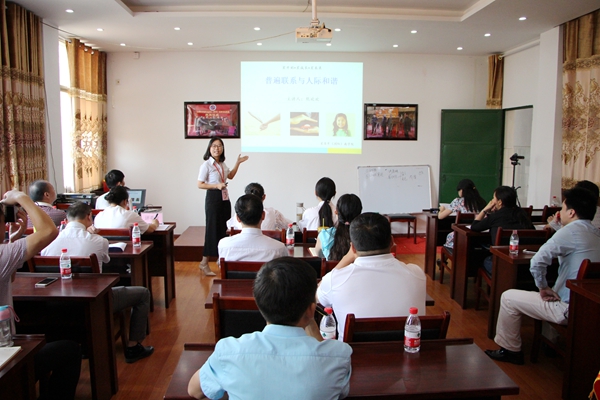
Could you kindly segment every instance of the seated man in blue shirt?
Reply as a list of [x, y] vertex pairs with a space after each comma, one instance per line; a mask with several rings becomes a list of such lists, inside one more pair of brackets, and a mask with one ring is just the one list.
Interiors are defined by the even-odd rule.
[[258, 272], [253, 291], [258, 308], [267, 322], [267, 326], [260, 332], [242, 335], [239, 339], [228, 337], [220, 340], [216, 345], [214, 352], [203, 366], [192, 377], [188, 386], [189, 395], [200, 400], [204, 398], [221, 399], [227, 391], [230, 399], [335, 399], [347, 397], [351, 368], [350, 358], [352, 351], [349, 345], [335, 340], [323, 340], [317, 332], [308, 333], [304, 330], [314, 318], [317, 283], [316, 272], [306, 262], [290, 257], [282, 257], [266, 263]]
[[[576, 187], [565, 192], [560, 216], [564, 227], [555, 233], [539, 250], [530, 262], [530, 269], [539, 292], [516, 290], [508, 290], [502, 294], [500, 310], [497, 323], [495, 342], [502, 347], [497, 350], [486, 350], [486, 354], [495, 360], [521, 365], [525, 362], [521, 346], [520, 330], [522, 314], [537, 319], [567, 325], [568, 307], [570, 291], [566, 286], [567, 280], [576, 278], [583, 259], [589, 259], [593, 262], [600, 262], [600, 231], [591, 224], [596, 211], [597, 198], [588, 190]], [[547, 268], [557, 256], [559, 262], [558, 277], [553, 288], [548, 287], [546, 276]]]

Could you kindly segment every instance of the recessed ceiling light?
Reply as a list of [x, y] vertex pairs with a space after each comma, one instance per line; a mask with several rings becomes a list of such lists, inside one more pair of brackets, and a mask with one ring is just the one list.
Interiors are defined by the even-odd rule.
[[491, 33], [485, 33], [484, 36], [486, 37], [490, 37], [491, 35]]
[[179, 31], [182, 29], [179, 27], [174, 27], [174, 30]]
[[462, 48], [464, 47], [457, 47], [457, 51], [458, 49], [459, 51], [464, 49]]
[[257, 46], [262, 46], [262, 44], [263, 43], [259, 42], [258, 41]]
[[334, 31], [336, 32], [340, 32], [341, 30], [341, 28], [335, 28]]
[[123, 47], [127, 45], [125, 43], [121, 43], [120, 46], [124, 46]]
[[102, 32], [103, 30], [103, 28], [97, 28], [97, 31]]
[[411, 34], [416, 34], [417, 32], [417, 30], [411, 30]]
[[194, 45], [193, 44], [193, 42], [188, 42], [187, 44], [190, 46]]
[[330, 43], [326, 43], [326, 46], [330, 46], [333, 44]]
[[75, 11], [71, 9], [69, 9], [64, 10], [68, 13], [72, 13]]
[[396, 44], [394, 44], [393, 47], [396, 48], [399, 46]]
[[260, 31], [262, 29], [259, 27], [254, 27], [255, 32], [256, 31]]
[[527, 19], [527, 17], [523, 16], [518, 19], [521, 21], [523, 21]]

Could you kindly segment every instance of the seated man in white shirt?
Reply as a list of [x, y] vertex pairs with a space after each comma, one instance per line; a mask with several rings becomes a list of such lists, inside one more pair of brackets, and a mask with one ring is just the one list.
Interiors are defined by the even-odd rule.
[[338, 340], [343, 340], [346, 315], [352, 312], [357, 318], [374, 317], [407, 316], [411, 307], [417, 307], [420, 315], [425, 315], [426, 285], [426, 278], [422, 269], [414, 264], [406, 264], [398, 260], [390, 253], [392, 241], [390, 222], [382, 215], [375, 213], [363, 213], [352, 221], [350, 225], [351, 246], [349, 252], [338, 264], [334, 270], [324, 276], [317, 291], [317, 301], [326, 307], [332, 307], [337, 318], [339, 335]]
[[[105, 175], [105, 180], [107, 187], [108, 185], [109, 190], [116, 186], [125, 186], [125, 177], [123, 173], [119, 170], [114, 169], [110, 171]], [[106, 199], [107, 192], [97, 198], [95, 208], [98, 209], [104, 209], [109, 207], [109, 203]]]
[[[92, 210], [90, 206], [81, 202], [76, 202], [68, 208], [67, 213], [68, 223], [65, 229], [59, 233], [58, 237], [41, 252], [41, 256], [59, 256], [66, 247], [68, 255], [86, 257], [93, 253], [97, 255], [100, 264], [100, 268], [102, 272], [102, 263], [110, 262], [108, 240], [98, 235], [89, 233], [86, 229], [92, 225]], [[140, 343], [146, 338], [146, 332], [150, 300], [150, 293], [147, 288], [139, 286], [120, 286], [112, 288], [113, 299], [112, 304], [114, 313], [119, 312], [127, 308], [132, 307], [128, 345], [124, 352], [127, 363], [132, 363], [146, 357], [150, 356], [155, 349], [151, 346], [144, 346]]]
[[264, 218], [264, 213], [262, 200], [256, 196], [251, 194], [247, 194], [242, 196], [236, 201], [235, 210], [238, 219], [242, 225], [241, 233], [220, 240], [218, 246], [219, 257], [229, 261], [270, 261], [276, 258], [287, 256], [288, 252], [286, 246], [281, 242], [266, 236], [262, 234], [261, 227], [261, 223]]

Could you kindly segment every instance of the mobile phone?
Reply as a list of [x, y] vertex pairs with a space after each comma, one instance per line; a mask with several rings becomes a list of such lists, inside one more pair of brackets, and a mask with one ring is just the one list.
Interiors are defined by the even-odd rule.
[[47, 286], [51, 284], [56, 281], [57, 281], [58, 278], [54, 278], [48, 277], [50, 278], [46, 278], [36, 283], [35, 286], [37, 288], [42, 288]]
[[18, 207], [17, 207], [13, 205], [5, 205], [5, 211], [4, 209], [5, 218], [5, 222], [17, 222], [18, 217], [17, 216]]

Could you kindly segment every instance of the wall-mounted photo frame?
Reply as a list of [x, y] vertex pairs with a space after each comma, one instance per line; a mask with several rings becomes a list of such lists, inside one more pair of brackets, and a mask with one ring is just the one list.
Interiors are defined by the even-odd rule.
[[240, 125], [240, 102], [184, 102], [184, 139], [193, 139], [217, 137], [222, 138], [241, 138]]
[[364, 104], [364, 140], [417, 140], [418, 104], [372, 104]]

